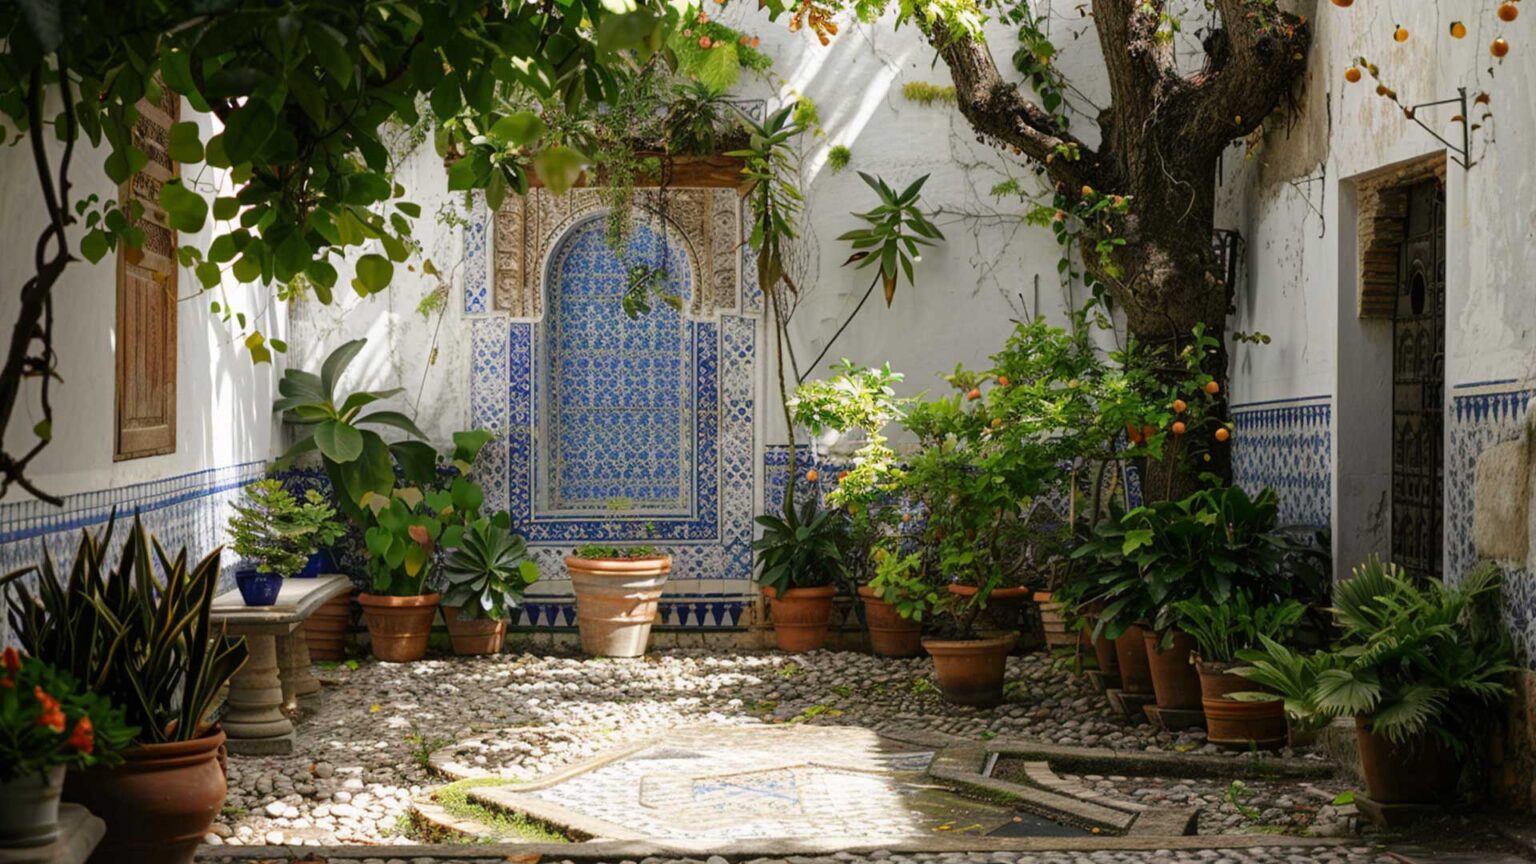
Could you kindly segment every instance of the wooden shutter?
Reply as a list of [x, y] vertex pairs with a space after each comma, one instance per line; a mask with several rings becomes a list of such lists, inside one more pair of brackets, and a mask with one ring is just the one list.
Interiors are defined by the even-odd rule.
[[176, 236], [158, 203], [162, 184], [180, 172], [168, 153], [169, 130], [179, 116], [180, 97], [163, 88], [159, 104], [139, 103], [140, 116], [134, 130], [134, 142], [148, 157], [147, 165], [119, 190], [122, 205], [137, 200], [143, 207], [142, 216], [134, 223], [145, 232], [141, 248], [118, 247], [117, 260], [116, 426], [114, 459], [125, 460], [175, 451], [177, 356], [177, 291]]

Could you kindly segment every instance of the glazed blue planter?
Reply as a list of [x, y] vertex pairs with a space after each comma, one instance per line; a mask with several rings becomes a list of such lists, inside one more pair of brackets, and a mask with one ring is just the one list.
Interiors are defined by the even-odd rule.
[[284, 577], [274, 573], [259, 573], [254, 566], [240, 568], [235, 575], [236, 584], [246, 605], [252, 607], [271, 606], [276, 603]]
[[322, 574], [339, 572], [332, 553], [327, 549], [323, 549], [310, 554], [304, 569], [294, 578], [315, 578]]

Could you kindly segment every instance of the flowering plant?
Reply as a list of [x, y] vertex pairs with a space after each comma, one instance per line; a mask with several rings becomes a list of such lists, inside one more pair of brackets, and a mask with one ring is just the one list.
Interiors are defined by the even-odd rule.
[[20, 653], [14, 646], [0, 652], [0, 782], [7, 782], [32, 774], [43, 774], [58, 766], [75, 769], [121, 763], [119, 753], [130, 741], [137, 730], [126, 725], [122, 708], [113, 708], [106, 699], [79, 687], [72, 678], [37, 659]]

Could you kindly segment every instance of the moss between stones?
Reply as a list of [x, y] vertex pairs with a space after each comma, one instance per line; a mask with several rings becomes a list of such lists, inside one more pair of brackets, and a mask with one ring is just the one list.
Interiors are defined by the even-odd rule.
[[456, 818], [477, 823], [496, 833], [526, 842], [551, 843], [569, 843], [570, 838], [546, 825], [519, 813], [494, 810], [470, 799], [467, 794], [470, 789], [494, 786], [514, 785], [513, 781], [495, 777], [486, 777], [458, 781], [433, 790], [432, 797], [448, 814]]

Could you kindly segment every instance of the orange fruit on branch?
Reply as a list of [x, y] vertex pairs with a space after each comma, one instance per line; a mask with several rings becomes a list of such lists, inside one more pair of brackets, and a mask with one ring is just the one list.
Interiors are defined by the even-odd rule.
[[1345, 80], [1350, 83], [1356, 83], [1360, 81], [1362, 77], [1361, 70], [1356, 66], [1350, 66], [1345, 70], [1344, 75]]
[[1181, 421], [1176, 421], [1172, 424], [1171, 429], [1174, 435], [1180, 436], [1186, 433], [1186, 424]]
[[1398, 25], [1395, 30], [1393, 37], [1396, 42], [1401, 43], [1406, 42], [1409, 38], [1409, 31], [1400, 25]]
[[1353, 0], [1332, 0], [1333, 4], [1334, 5], [1341, 8], [1348, 8], [1353, 4]]
[[1519, 16], [1519, 10], [1517, 5], [1513, 2], [1505, 2], [1498, 7], [1497, 14], [1500, 20], [1506, 22], [1513, 22]]
[[1181, 399], [1177, 399], [1172, 403], [1172, 407], [1175, 413], [1182, 413], [1187, 409], [1187, 404]]
[[1452, 37], [1456, 39], [1461, 39], [1465, 37], [1467, 33], [1467, 29], [1464, 23], [1458, 20], [1453, 22], [1449, 25], [1449, 32]]
[[1009, 383], [1009, 379], [1004, 375], [999, 375], [996, 379], [996, 385], [1006, 387]]
[[1204, 387], [1205, 392], [1210, 395], [1215, 395], [1219, 393], [1221, 388], [1218, 382], [1213, 380], [1206, 383]]
[[809, 469], [805, 475], [805, 479], [809, 482], [816, 482], [820, 476], [818, 471], [815, 469]]
[[1225, 427], [1218, 427], [1214, 434], [1214, 436], [1218, 442], [1226, 442], [1230, 437], [1230, 431]]
[[974, 401], [981, 398], [981, 392], [979, 388], [973, 388], [967, 393], [966, 398], [970, 401]]
[[1490, 51], [1493, 56], [1498, 58], [1502, 58], [1506, 56], [1510, 49], [1509, 43], [1503, 38], [1499, 37], [1494, 40], [1490, 47]]

